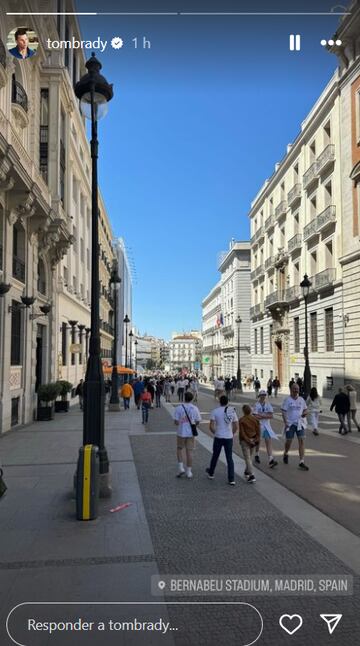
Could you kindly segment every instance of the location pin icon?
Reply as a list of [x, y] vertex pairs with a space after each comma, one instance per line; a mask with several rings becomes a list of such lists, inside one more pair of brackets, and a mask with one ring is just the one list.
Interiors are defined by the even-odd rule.
[[164, 589], [166, 585], [165, 581], [160, 580], [158, 583], [158, 586], [160, 590], [163, 590]]

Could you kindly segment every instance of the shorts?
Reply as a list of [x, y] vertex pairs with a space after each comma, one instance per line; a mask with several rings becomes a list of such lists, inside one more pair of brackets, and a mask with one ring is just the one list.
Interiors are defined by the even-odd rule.
[[194, 436], [188, 437], [182, 437], [178, 435], [177, 438], [177, 447], [178, 449], [182, 449], [193, 450], [194, 448]]
[[269, 432], [269, 431], [265, 429], [265, 430], [262, 431], [261, 437], [264, 439], [271, 439], [272, 437]]
[[304, 438], [305, 436], [305, 429], [303, 428], [298, 429], [297, 425], [294, 424], [290, 426], [290, 428], [286, 431], [285, 436], [286, 434], [286, 439], [290, 440], [294, 438], [295, 434], [296, 434], [298, 438]]

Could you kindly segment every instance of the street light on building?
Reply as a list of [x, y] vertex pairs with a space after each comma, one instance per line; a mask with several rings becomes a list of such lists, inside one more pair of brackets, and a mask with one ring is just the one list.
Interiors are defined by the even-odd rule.
[[237, 378], [237, 383], [239, 391], [242, 392], [242, 386], [241, 367], [240, 346], [240, 326], [242, 322], [242, 320], [240, 316], [238, 316], [235, 321], [237, 325], [237, 332], [238, 330], [237, 339], [237, 353], [238, 357]]
[[114, 261], [109, 283], [112, 296], [114, 317], [113, 324], [113, 345], [112, 368], [111, 391], [111, 395], [109, 405], [109, 410], [119, 410], [120, 404], [118, 389], [117, 352], [118, 331], [117, 328], [117, 298], [118, 286], [121, 282], [121, 279], [118, 274], [118, 266], [116, 261]]
[[309, 395], [311, 387], [311, 373], [309, 361], [308, 333], [308, 314], [307, 310], [308, 306], [308, 299], [310, 288], [312, 284], [306, 273], [303, 280], [300, 284], [301, 289], [303, 294], [305, 306], [305, 340], [304, 355], [305, 359], [304, 378], [304, 394], [305, 398]]
[[99, 270], [99, 235], [98, 178], [97, 168], [98, 152], [98, 145], [97, 122], [107, 113], [107, 105], [113, 96], [113, 88], [100, 73], [101, 65], [93, 53], [86, 65], [88, 73], [82, 76], [75, 86], [75, 93], [80, 102], [80, 108], [83, 115], [91, 121], [91, 132], [92, 188], [91, 215], [92, 219], [91, 238], [91, 326], [89, 354], [84, 384], [83, 444], [99, 446], [100, 485], [100, 496], [111, 496], [111, 490], [109, 482], [109, 461], [104, 442], [104, 422], [105, 392], [103, 371], [100, 350], [100, 324], [99, 315], [100, 293]]
[[130, 320], [127, 314], [123, 320], [124, 325], [125, 323], [125, 367], [128, 368], [128, 325], [130, 322]]
[[132, 330], [130, 330], [129, 335], [130, 342], [129, 351], [129, 365], [130, 369], [132, 369], [132, 340], [134, 335]]

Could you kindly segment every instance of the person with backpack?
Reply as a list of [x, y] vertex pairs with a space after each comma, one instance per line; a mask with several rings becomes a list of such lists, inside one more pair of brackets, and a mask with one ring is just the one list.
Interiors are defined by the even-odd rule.
[[209, 468], [205, 469], [209, 479], [214, 479], [214, 474], [216, 467], [222, 448], [224, 448], [227, 464], [228, 484], [233, 486], [235, 485], [234, 464], [232, 455], [233, 451], [233, 438], [238, 429], [238, 418], [234, 408], [228, 406], [228, 399], [226, 395], [221, 395], [219, 400], [220, 406], [212, 411], [210, 418], [210, 423], [209, 427], [211, 432], [214, 436], [213, 447], [213, 452]]
[[[198, 407], [192, 404], [193, 394], [188, 390], [184, 397], [185, 401], [177, 406], [174, 412], [174, 423], [177, 427], [177, 450], [178, 470], [177, 477], [180, 478], [186, 474], [187, 479], [193, 479], [192, 467], [193, 463], [194, 438], [198, 435], [196, 428], [201, 421], [201, 416]], [[183, 456], [184, 450], [186, 457], [186, 469], [185, 471]]]

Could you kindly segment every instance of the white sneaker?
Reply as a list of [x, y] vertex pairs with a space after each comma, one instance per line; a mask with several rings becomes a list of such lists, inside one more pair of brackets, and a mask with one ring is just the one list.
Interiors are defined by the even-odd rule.
[[185, 472], [184, 468], [183, 470], [179, 470], [176, 476], [177, 478], [181, 478], [185, 473]]
[[188, 479], [192, 479], [193, 477], [193, 476], [192, 472], [188, 472], [186, 475], [186, 476]]

